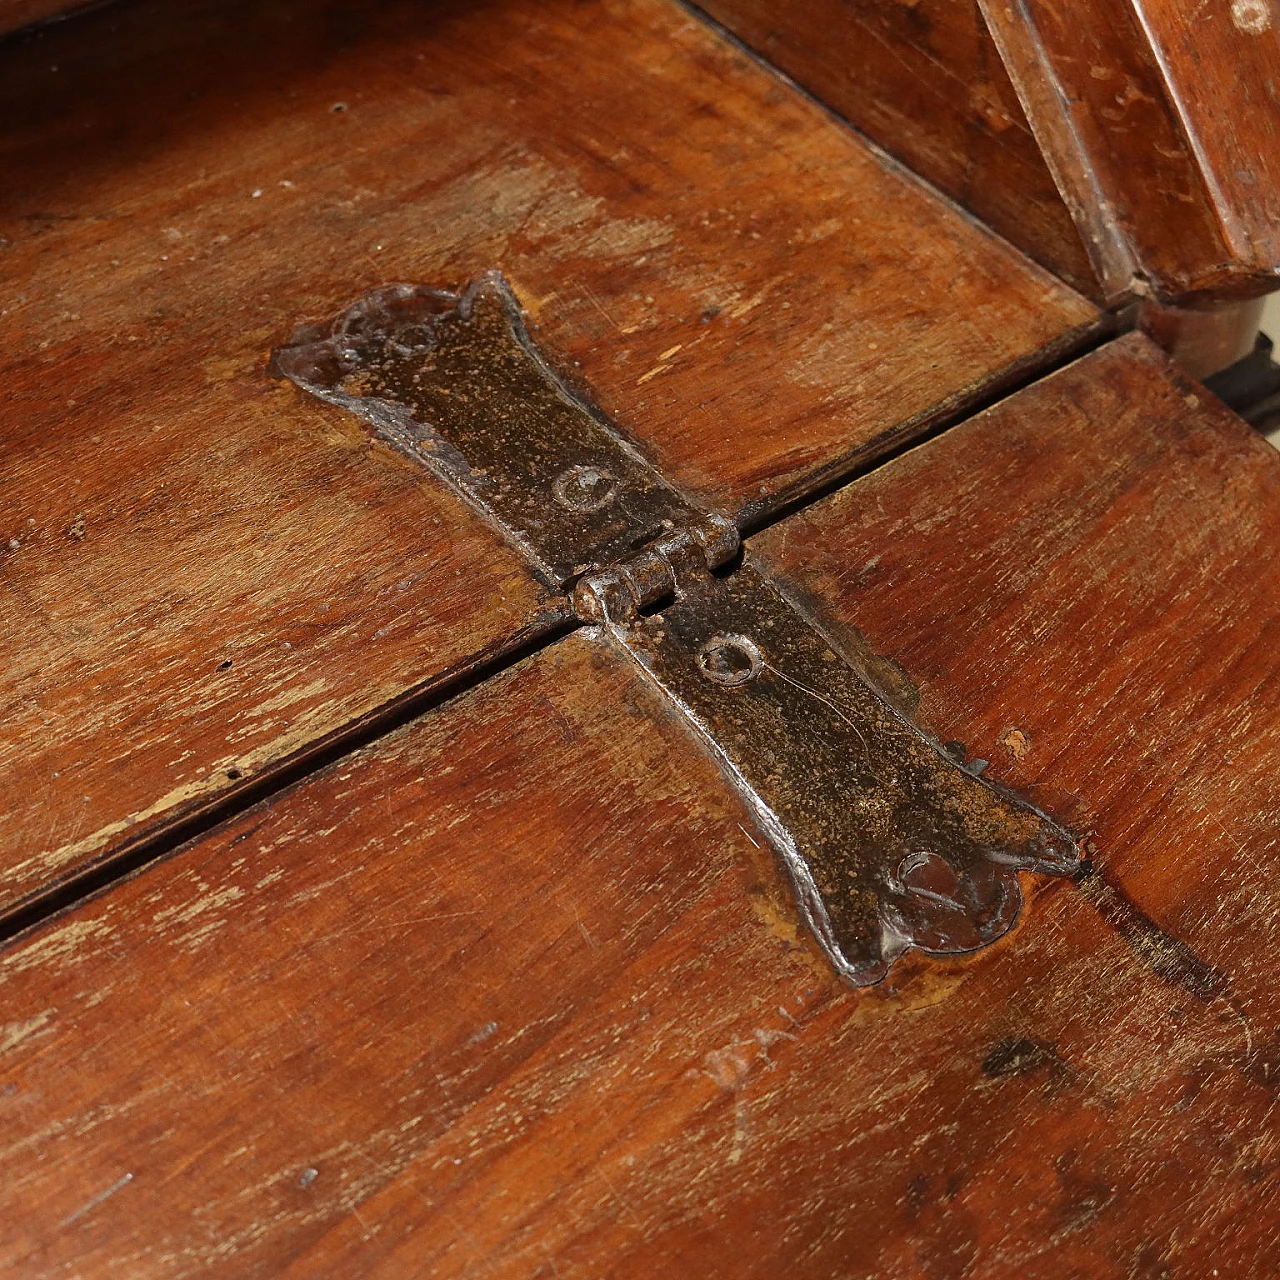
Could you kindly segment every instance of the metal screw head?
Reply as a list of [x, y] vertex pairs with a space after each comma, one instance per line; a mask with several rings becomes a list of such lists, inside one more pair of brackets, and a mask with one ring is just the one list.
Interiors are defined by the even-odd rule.
[[738, 686], [746, 683], [758, 675], [763, 665], [763, 658], [757, 646], [749, 638], [739, 635], [714, 635], [699, 648], [695, 658], [700, 674], [706, 679], [728, 686]]
[[616, 482], [611, 474], [602, 468], [575, 464], [557, 476], [552, 485], [552, 497], [562, 508], [579, 513], [591, 513], [599, 510], [613, 501], [617, 492]]

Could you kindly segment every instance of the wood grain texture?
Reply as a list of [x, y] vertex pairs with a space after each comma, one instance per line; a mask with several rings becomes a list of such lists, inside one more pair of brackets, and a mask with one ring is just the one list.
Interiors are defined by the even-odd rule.
[[490, 266], [506, 269], [562, 368], [579, 369], [621, 423], [647, 443], [667, 474], [715, 506], [753, 511], [874, 454], [1077, 339], [1096, 311], [871, 151], [669, 2], [344, 5], [303, 0], [253, 4], [204, 1], [109, 7], [0, 49], [0, 100], [8, 128], [0, 150], [0, 258], [10, 287], [0, 311], [6, 464], [0, 502], [3, 548], [5, 824], [0, 844], [0, 907], [133, 840], [421, 683], [446, 675], [541, 623], [547, 602], [491, 533], [340, 416], [267, 377], [266, 354], [302, 317], [320, 317], [374, 284], [399, 278], [455, 286]]
[[1280, 270], [1280, 58], [1280, 4], [1275, 0], [1229, 0], [1190, 6], [1169, 0], [1131, 0], [1155, 55], [1184, 134], [1203, 171], [1209, 193], [1234, 256], [1277, 274]]
[[768, 0], [709, 0], [700, 7], [886, 150], [1075, 287], [1100, 299], [1099, 284], [1077, 228], [1048, 167], [975, 0], [922, 0], [909, 4], [872, 0], [807, 0], [804, 4], [779, 5]]
[[974, 958], [912, 961], [874, 990], [841, 990], [789, 932], [752, 825], [706, 758], [618, 658], [582, 632], [33, 935], [2, 958], [0, 1259], [18, 1275], [590, 1276], [997, 1278], [1270, 1276], [1277, 1240], [1279, 1006], [1271, 967], [1280, 933], [1276, 846], [1280, 571], [1270, 555], [1280, 518], [1280, 458], [1139, 338], [1125, 339], [917, 450], [755, 541], [797, 591], [819, 594], [829, 626], [855, 625], [920, 680], [925, 718], [993, 761], [991, 771], [1092, 830], [1101, 874], [1081, 885], [1042, 886], [1012, 936]]
[[[581, 374], [608, 410], [647, 444], [666, 475], [733, 511], [805, 485], [816, 470], [872, 455], [1096, 317], [1094, 309], [912, 180], [676, 6], [659, 0], [590, 3], [380, 4], [360, 10], [309, 0], [249, 6], [144, 4], [90, 16], [52, 33], [66, 77], [54, 84], [45, 64], [19, 58], [3, 68], [9, 108], [29, 122], [6, 160], [20, 180], [5, 189], [10, 273], [29, 282], [25, 320], [52, 343], [70, 338], [65, 310], [36, 311], [54, 292], [73, 293], [81, 331], [166, 307], [179, 337], [211, 297], [238, 329], [286, 330], [299, 316], [323, 316], [380, 281], [406, 279], [455, 286], [495, 265], [504, 271], [541, 327], [535, 336]], [[215, 335], [206, 311], [197, 330], [206, 348]]]
[[1139, 328], [1174, 358], [1182, 369], [1196, 379], [1205, 380], [1249, 355], [1255, 347], [1263, 317], [1265, 298], [1260, 297], [1213, 308], [1185, 308], [1163, 305], [1151, 299], [1144, 300], [1139, 309]]
[[10, 33], [30, 25], [70, 15], [94, 0], [80, 0], [79, 4], [71, 0], [0, 0], [0, 34]]
[[1280, 101], [1276, 98], [1277, 9], [1272, 0], [1222, 0], [1191, 6], [1148, 0], [1083, 0], [1068, 7], [1036, 0], [979, 0], [1036, 136], [1090, 250], [1106, 296], [1119, 298], [1141, 282], [1163, 301], [1209, 303], [1254, 296], [1276, 288], [1280, 261], [1275, 215], [1280, 183], [1273, 154], [1280, 127]]
[[[750, 820], [701, 753], [624, 660], [577, 637], [485, 685], [274, 804], [250, 812], [210, 840], [5, 957], [6, 1057], [0, 1099], [12, 1144], [1, 1157], [13, 1197], [0, 1214], [0, 1266], [38, 1276], [70, 1262], [79, 1271], [123, 1266], [132, 1276], [259, 1272], [275, 1275], [427, 1150], [485, 1094], [549, 1057], [567, 1071], [549, 1093], [512, 1104], [513, 1134], [610, 1065], [603, 1044], [578, 1055], [574, 1025], [600, 999], [603, 1012], [635, 990], [632, 968], [653, 949], [669, 956], [690, 981], [709, 981], [732, 937], [708, 935], [703, 957], [690, 947], [710, 908], [756, 933], [749, 903]], [[145, 1042], [133, 1046], [130, 1079], [117, 1079], [116, 1052], [132, 1034], [105, 988], [83, 985], [100, 964], [123, 966], [101, 976], [119, 994], [148, 985]], [[18, 1176], [19, 1151], [80, 1165], [54, 1203], [42, 1176]], [[98, 1212], [76, 1213], [98, 1191], [103, 1161], [113, 1169], [103, 1188], [133, 1174]], [[439, 1167], [451, 1182], [473, 1173], [451, 1149]], [[55, 1033], [53, 1007], [88, 1014], [94, 1030], [73, 1013]], [[18, 993], [22, 986], [44, 1003], [29, 1016]], [[37, 1051], [24, 1077], [14, 1052]], [[63, 1096], [57, 1080], [76, 1081], [77, 1100]], [[68, 1051], [67, 1074], [44, 1069]], [[126, 1134], [140, 1123], [149, 1133], [140, 1146]], [[809, 965], [793, 962], [803, 984], [815, 980]], [[71, 1216], [82, 1231], [47, 1229]], [[138, 1228], [120, 1235], [121, 1209]], [[783, 949], [765, 930], [766, 951]]]
[[[157, 384], [147, 392], [111, 371], [109, 351], [78, 365], [79, 380], [50, 396], [48, 381], [29, 383], [12, 398], [1, 509], [6, 527], [0, 595], [6, 638], [2, 700], [4, 801], [0, 809], [0, 899], [6, 907], [70, 873], [119, 852], [310, 748], [404, 694], [457, 674], [563, 616], [559, 596], [536, 581], [517, 553], [456, 498], [337, 413], [307, 404], [263, 376], [259, 354], [250, 347], [236, 359], [201, 361], [170, 389]], [[61, 393], [88, 387], [82, 403], [68, 407]]]

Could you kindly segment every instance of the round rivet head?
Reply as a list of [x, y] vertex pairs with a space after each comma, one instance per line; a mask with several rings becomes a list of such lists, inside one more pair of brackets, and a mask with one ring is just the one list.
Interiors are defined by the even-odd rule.
[[696, 661], [700, 674], [710, 681], [729, 686], [739, 686], [755, 678], [763, 667], [763, 658], [757, 646], [747, 637], [729, 634], [713, 636], [700, 647], [696, 655]]
[[613, 501], [617, 492], [617, 485], [613, 476], [602, 468], [575, 464], [556, 477], [552, 485], [553, 499], [564, 509], [579, 513], [591, 513], [601, 509]]

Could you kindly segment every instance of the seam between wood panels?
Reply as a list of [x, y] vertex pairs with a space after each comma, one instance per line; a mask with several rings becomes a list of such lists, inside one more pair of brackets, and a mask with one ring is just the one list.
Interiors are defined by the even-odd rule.
[[885, 448], [844, 468], [836, 467], [792, 496], [784, 494], [764, 510], [747, 514], [738, 521], [743, 538], [756, 535], [841, 490], [916, 449], [1097, 350], [1135, 327], [1136, 317], [1131, 308], [1124, 314], [1102, 313], [1099, 320], [1063, 337], [1044, 363], [1035, 362], [998, 380], [985, 391], [966, 399], [919, 432], [913, 432], [889, 443]]
[[132, 844], [35, 892], [0, 914], [0, 950], [11, 945], [23, 935], [101, 895], [234, 820], [258, 804], [281, 797], [356, 752], [375, 743], [428, 712], [472, 690], [574, 631], [580, 624], [566, 611], [565, 615], [523, 631], [458, 674], [427, 680], [268, 768], [244, 786], [174, 820]]
[[[0, 949], [6, 948], [31, 931], [103, 894], [233, 821], [258, 804], [281, 797], [357, 751], [370, 746], [423, 715], [468, 692], [576, 631], [582, 624], [568, 615], [526, 630], [458, 675], [426, 681], [269, 768], [248, 784], [170, 823], [136, 843], [45, 887], [0, 915]], [[1068, 335], [1051, 357], [1004, 380], [984, 394], [965, 401], [924, 431], [889, 446], [875, 456], [808, 485], [793, 498], [771, 505], [767, 512], [740, 520], [742, 537], [754, 535], [850, 485], [1111, 341], [1123, 327], [1119, 318], [1103, 313], [1099, 321]]]
[[[176, 820], [135, 844], [57, 882], [0, 915], [0, 948], [7, 947], [27, 933], [105, 893], [233, 821], [258, 804], [281, 797], [357, 751], [374, 744], [424, 714], [468, 692], [574, 632], [582, 624], [566, 616], [533, 633], [525, 632], [461, 674], [421, 684], [265, 771], [246, 786]], [[1105, 323], [1090, 328], [1079, 343], [1071, 343], [1057, 360], [1038, 366], [939, 420], [929, 430], [808, 488], [794, 499], [771, 507], [766, 515], [743, 521], [743, 537], [758, 533], [851, 484], [1110, 341], [1117, 329]]]

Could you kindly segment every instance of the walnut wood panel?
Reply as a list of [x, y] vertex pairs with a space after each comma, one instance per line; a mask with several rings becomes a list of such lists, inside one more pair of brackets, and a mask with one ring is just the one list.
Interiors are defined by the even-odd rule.
[[994, 1278], [1269, 1276], [1277, 1243], [1279, 1007], [1271, 963], [1280, 939], [1276, 846], [1280, 571], [1269, 552], [1280, 532], [1280, 458], [1139, 338], [1126, 339], [913, 452], [756, 541], [836, 629], [854, 623], [920, 681], [926, 718], [1093, 835], [1098, 873], [1078, 885], [1042, 883], [1014, 934], [981, 955], [946, 962], [917, 957], [874, 990], [842, 990], [790, 932], [756, 831], [707, 759], [632, 673], [586, 633], [568, 639], [38, 932], [2, 958], [0, 1259], [18, 1275], [559, 1276]]
[[780, 5], [767, 0], [709, 0], [700, 7], [909, 167], [978, 216], [1014, 244], [1086, 293], [1097, 294], [1100, 287], [1076, 226], [1047, 166], [975, 0], [927, 0], [906, 4], [883, 0], [809, 0], [802, 4]]
[[111, 6], [0, 49], [0, 100], [8, 128], [0, 153], [0, 252], [9, 286], [0, 320], [7, 474], [0, 497], [5, 563], [6, 786], [0, 906], [115, 848], [378, 705], [534, 625], [544, 603], [494, 537], [344, 419], [267, 376], [266, 354], [302, 317], [324, 315], [377, 282], [406, 279], [455, 286], [490, 266], [506, 270], [564, 369], [578, 367], [621, 422], [647, 442], [668, 475], [729, 510], [753, 510], [869, 456], [1073, 341], [1096, 317], [1090, 306], [919, 186], [672, 3], [335, 4], [296, 0], [254, 4], [207, 2]]
[[1214, 301], [1253, 296], [1275, 288], [1280, 258], [1274, 211], [1280, 192], [1273, 153], [1280, 121], [1274, 78], [1277, 51], [1272, 0], [1234, 0], [1191, 6], [1143, 0], [1087, 0], [1067, 6], [1039, 1], [979, 0], [1036, 136], [1089, 247], [1107, 295], [1120, 297], [1141, 280], [1164, 301]]
[[[780, 961], [787, 1001], [825, 982], [802, 949], [794, 954], [751, 911], [758, 832], [709, 762], [622, 657], [574, 636], [231, 826], [6, 955], [0, 1093], [7, 1202], [0, 1211], [0, 1269], [47, 1275], [68, 1261], [81, 1275], [121, 1266], [133, 1276], [226, 1272], [280, 1274], [414, 1159], [431, 1151], [479, 1100], [532, 1070], [534, 1096], [512, 1104], [514, 1126], [552, 1116], [580, 1083], [625, 1066], [600, 1042], [579, 1053], [580, 1021], [631, 1003], [655, 963], [704, 988], [740, 944]], [[147, 1010], [132, 1026], [107, 990], [142, 996]], [[81, 1166], [53, 1196], [43, 1173], [70, 1159]], [[475, 1172], [451, 1148], [440, 1167], [460, 1183]], [[711, 1051], [739, 1016], [728, 1007], [707, 1044]], [[119, 1079], [117, 1053], [136, 1030], [130, 1068]], [[698, 1037], [673, 1051], [699, 1065]], [[545, 1062], [557, 1063], [549, 1092], [536, 1083]], [[696, 1092], [705, 1106], [720, 1091], [706, 1080]], [[680, 1127], [678, 1112], [646, 1123]], [[83, 1205], [108, 1187], [117, 1190], [82, 1213]], [[137, 1227], [121, 1234], [122, 1211]], [[41, 1007], [28, 1013], [21, 989]]]
[[55, 358], [34, 351], [13, 363], [5, 416], [0, 607], [5, 637], [0, 746], [0, 906], [8, 907], [77, 870], [109, 858], [297, 756], [414, 688], [428, 688], [517, 643], [564, 614], [561, 598], [537, 582], [518, 554], [458, 499], [336, 412], [307, 403], [263, 374], [261, 329], [202, 351], [191, 333], [179, 350], [147, 322], [143, 316], [101, 346], [69, 336]]
[[[804, 484], [816, 470], [870, 455], [1094, 319], [1095, 310], [894, 167], [674, 4], [645, 0], [592, 3], [381, 4], [362, 8], [284, 0], [270, 5], [142, 5], [90, 15], [51, 33], [39, 60], [18, 56], [3, 69], [7, 106], [29, 122], [7, 159], [16, 180], [5, 191], [11, 275], [34, 271], [28, 305], [72, 284], [82, 330], [167, 306], [176, 329], [215, 288], [241, 330], [285, 331], [301, 315], [321, 316], [380, 281], [405, 278], [455, 286], [489, 266], [504, 269], [540, 326], [538, 339], [574, 362], [610, 412], [643, 439], [671, 478], [734, 510]], [[66, 311], [28, 312], [51, 342], [69, 339]], [[68, 74], [55, 83], [44, 61], [56, 55]]]
[[1280, 80], [1280, 4], [1275, 0], [1235, 0], [1191, 6], [1167, 0], [1132, 0], [1155, 54], [1184, 133], [1201, 166], [1219, 219], [1234, 255], [1276, 273], [1280, 268]]

